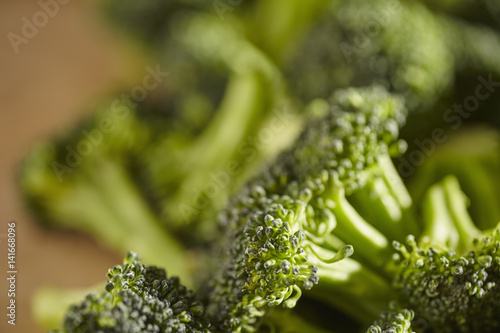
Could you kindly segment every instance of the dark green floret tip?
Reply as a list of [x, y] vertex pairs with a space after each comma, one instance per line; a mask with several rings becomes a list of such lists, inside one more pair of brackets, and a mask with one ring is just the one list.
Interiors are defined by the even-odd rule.
[[156, 267], [146, 266], [140, 262], [140, 255], [131, 252], [126, 255], [123, 265], [116, 266], [108, 271], [109, 279], [102, 294], [89, 294], [82, 303], [72, 305], [68, 311], [64, 320], [62, 332], [75, 333], [107, 332], [111, 333], [126, 332], [134, 333], [145, 332], [157, 333], [162, 332], [176, 333], [174, 332], [208, 333], [210, 325], [205, 313], [204, 306], [196, 299], [194, 294], [181, 285], [177, 278], [167, 278], [165, 271]]

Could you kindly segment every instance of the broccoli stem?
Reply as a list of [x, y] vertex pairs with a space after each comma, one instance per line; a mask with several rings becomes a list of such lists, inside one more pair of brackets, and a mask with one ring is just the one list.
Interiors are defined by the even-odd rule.
[[[271, 109], [279, 104], [288, 102], [285, 92], [284, 82], [280, 72], [264, 53], [248, 42], [238, 29], [219, 20], [211, 15], [198, 13], [181, 20], [182, 31], [178, 37], [183, 47], [200, 58], [202, 62], [221, 68], [229, 73], [228, 85], [214, 117], [203, 132], [183, 156], [182, 167], [179, 172], [182, 183], [174, 197], [166, 203], [166, 211], [168, 216], [179, 222], [212, 219], [214, 213], [224, 205], [230, 193], [242, 183], [242, 178], [249, 175], [246, 171], [248, 165], [261, 161], [269, 145], [260, 137], [262, 125], [270, 118]], [[286, 130], [286, 125], [282, 132], [272, 134], [282, 136]]]
[[[258, 145], [247, 143], [255, 134], [255, 130], [266, 117], [265, 111], [268, 110], [265, 79], [258, 72], [249, 72], [244, 74], [235, 74], [231, 77], [223, 100], [215, 118], [194, 145], [187, 158], [186, 178], [182, 183], [173, 201], [168, 204], [169, 215], [173, 214], [178, 221], [187, 220], [186, 216], [182, 216], [181, 205], [189, 205], [193, 202], [193, 198], [215, 201], [217, 207], [223, 206], [228, 195], [235, 186], [232, 182], [242, 173], [245, 160], [258, 159]], [[212, 184], [217, 181], [219, 191], [213, 199], [211, 191], [207, 186]], [[251, 151], [251, 155], [240, 152], [243, 148]], [[212, 180], [222, 174], [222, 179]], [[231, 165], [230, 173], [226, 169]], [[197, 218], [197, 215], [190, 218]], [[242, 144], [247, 145], [242, 148]]]
[[391, 239], [400, 239], [401, 235], [404, 234], [401, 225], [402, 213], [398, 203], [392, 195], [386, 183], [383, 178], [374, 175], [374, 179], [372, 180], [361, 189], [349, 196], [349, 200], [353, 202], [353, 206], [359, 211], [362, 216], [379, 230]]
[[51, 226], [61, 227], [84, 231], [92, 235], [102, 244], [120, 252], [124, 250], [127, 245], [123, 242], [127, 240], [129, 235], [127, 229], [120, 226], [120, 222], [109, 208], [108, 204], [100, 191], [96, 191], [95, 185], [90, 183], [85, 182], [65, 192], [53, 202], [48, 207]]
[[460, 250], [467, 250], [473, 242], [474, 239], [479, 237], [481, 234], [480, 230], [476, 227], [467, 210], [467, 204], [468, 200], [465, 195], [461, 190], [458, 180], [452, 176], [448, 176], [443, 181], [443, 185], [448, 205], [449, 211], [459, 236], [459, 242], [457, 248]]
[[34, 292], [32, 307], [33, 315], [37, 322], [41, 324], [44, 328], [49, 329], [59, 327], [66, 311], [68, 310], [69, 306], [81, 300], [88, 294], [100, 290], [102, 290], [105, 283], [103, 282], [88, 288], [61, 289], [54, 287], [42, 287]]
[[[402, 179], [395, 167], [389, 154], [385, 153], [380, 155], [377, 160], [377, 164], [380, 175], [384, 182], [383, 192], [381, 192], [380, 196], [385, 207], [392, 220], [380, 216], [376, 223], [377, 228], [380, 225], [381, 230], [388, 235], [394, 234], [397, 237], [394, 239], [403, 239], [408, 233], [415, 233], [419, 230], [416, 221], [410, 217], [409, 210], [412, 204], [412, 199]], [[387, 198], [381, 194], [388, 191]], [[390, 214], [391, 210], [395, 213]]]
[[329, 207], [336, 219], [337, 224], [333, 230], [333, 234], [337, 236], [345, 242], [353, 245], [357, 249], [353, 257], [357, 258], [373, 267], [379, 267], [383, 266], [390, 255], [391, 250], [387, 238], [374, 227], [365, 221], [350, 204], [345, 196], [345, 191], [343, 187], [333, 185], [326, 190], [323, 196], [325, 200], [330, 200], [334, 203]]
[[[414, 214], [410, 211], [412, 204], [412, 199], [407, 188], [397, 170], [395, 167], [389, 154], [383, 154], [378, 158], [378, 163], [385, 181], [389, 188], [393, 198], [399, 205], [401, 213], [400, 221], [393, 232], [396, 233], [397, 239], [403, 240], [408, 234], [417, 234], [419, 231], [419, 226], [416, 219], [414, 218]], [[387, 234], [390, 235], [389, 231]]]
[[443, 245], [459, 251], [464, 251], [468, 250], [474, 239], [478, 238], [481, 234], [480, 230], [475, 226], [467, 210], [468, 199], [462, 191], [458, 181], [454, 176], [447, 176], [439, 183], [431, 187], [425, 197], [423, 210], [426, 228], [422, 237], [426, 237], [437, 245]]
[[135, 251], [143, 254], [146, 262], [168, 268], [170, 274], [181, 276], [184, 281], [189, 282], [189, 268], [187, 264], [185, 251], [178, 241], [168, 234], [141, 195], [122, 166], [112, 162], [99, 164], [99, 172], [92, 181], [103, 197], [119, 226], [126, 233], [122, 239], [115, 239], [115, 244], [120, 251]]
[[412, 195], [416, 202], [420, 201], [427, 188], [448, 175], [452, 175], [457, 178], [463, 191], [471, 201], [469, 212], [476, 225], [481, 229], [495, 228], [500, 218], [500, 208], [498, 204], [498, 199], [500, 195], [497, 171], [500, 166], [500, 137], [498, 132], [487, 127], [473, 127], [464, 129], [450, 137], [448, 141], [437, 149], [435, 153], [428, 158], [410, 181], [409, 185]]
[[387, 154], [382, 154], [378, 159], [378, 164], [382, 173], [383, 177], [395, 200], [399, 203], [400, 207], [404, 208], [408, 208], [412, 205], [412, 200], [410, 195], [400, 176], [393, 163], [390, 156]]
[[422, 210], [424, 230], [421, 237], [424, 242], [431, 242], [432, 244], [451, 248], [455, 248], [459, 240], [459, 236], [457, 231], [454, 227], [453, 218], [448, 210], [445, 190], [441, 184], [436, 184], [431, 187], [426, 194], [423, 201], [423, 212]]
[[390, 240], [394, 240], [403, 241], [407, 234], [416, 233], [417, 229], [416, 221], [409, 215], [409, 210], [412, 200], [404, 184], [396, 170], [389, 155], [387, 154], [381, 154], [377, 160], [377, 164], [373, 171], [368, 172], [366, 184], [352, 193], [348, 198], [352, 203], [355, 208], [365, 220], [385, 235]]
[[380, 313], [388, 308], [390, 300], [393, 299], [394, 293], [391, 289], [390, 283], [376, 273], [354, 260], [347, 258], [330, 265], [326, 264], [318, 260], [311, 260], [318, 268], [319, 284], [306, 293], [344, 312], [356, 320], [365, 325], [369, 325]]

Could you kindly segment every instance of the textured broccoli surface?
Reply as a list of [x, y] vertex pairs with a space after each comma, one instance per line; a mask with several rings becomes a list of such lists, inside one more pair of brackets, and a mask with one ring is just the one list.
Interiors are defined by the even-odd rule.
[[65, 316], [61, 330], [55, 332], [68, 333], [82, 333], [103, 332], [116, 333], [163, 332], [210, 333], [210, 324], [206, 317], [203, 305], [195, 299], [195, 295], [180, 283], [178, 278], [168, 278], [164, 270], [153, 266], [146, 266], [140, 262], [140, 256], [130, 251], [124, 261], [123, 265], [118, 265], [109, 270], [107, 275], [109, 279], [102, 294], [89, 294], [83, 302], [71, 306]]
[[461, 191], [457, 179], [449, 176], [429, 189], [423, 204], [423, 211], [425, 228], [418, 240], [413, 236], [408, 236], [404, 246], [398, 243], [394, 244], [399, 252], [395, 259], [399, 268], [394, 280], [394, 285], [401, 293], [404, 304], [414, 310], [418, 318], [423, 321], [421, 330], [436, 332], [496, 332], [500, 326], [497, 309], [499, 269], [500, 259], [498, 255], [500, 234], [499, 229], [482, 232], [476, 228], [467, 211], [467, 199]]
[[376, 320], [374, 324], [368, 328], [367, 333], [415, 333], [412, 328], [412, 321], [414, 317], [414, 313], [409, 310], [403, 310], [399, 312], [386, 312], [382, 314], [380, 318]]
[[[275, 163], [254, 179], [224, 211], [221, 216], [224, 239], [216, 256], [214, 281], [211, 286], [209, 312], [223, 331], [253, 331], [260, 317], [265, 315], [267, 307], [279, 306], [294, 307], [303, 290], [308, 290], [319, 283], [312, 293], [324, 294], [326, 300], [351, 313], [355, 311], [359, 320], [372, 320], [386, 305], [391, 292], [388, 284], [382, 276], [371, 271], [370, 267], [382, 268], [391, 251], [389, 241], [376, 227], [387, 228], [389, 223], [393, 231], [404, 233], [405, 224], [401, 223], [402, 213], [410, 199], [399, 178], [393, 177], [389, 154], [398, 154], [402, 144], [397, 141], [398, 128], [404, 121], [405, 110], [401, 99], [389, 94], [379, 87], [341, 91], [335, 97], [336, 105], [325, 105], [326, 116], [310, 122], [291, 150], [280, 155]], [[369, 224], [348, 201], [349, 194], [367, 190], [371, 199], [363, 204], [379, 207]], [[352, 246], [343, 244], [352, 244], [357, 250], [357, 259], [367, 265], [351, 259], [344, 259], [352, 254]], [[378, 292], [371, 293], [367, 285], [375, 286]], [[336, 297], [326, 297], [336, 293]]]

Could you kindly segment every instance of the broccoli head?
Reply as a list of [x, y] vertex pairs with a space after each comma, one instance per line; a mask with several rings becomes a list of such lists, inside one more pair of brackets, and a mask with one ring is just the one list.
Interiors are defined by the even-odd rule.
[[71, 306], [64, 319], [60, 333], [82, 333], [105, 332], [112, 333], [167, 332], [206, 333], [210, 332], [210, 324], [206, 317], [203, 305], [195, 299], [195, 295], [180, 283], [178, 278], [168, 278], [164, 270], [153, 266], [146, 266], [140, 262], [140, 256], [130, 251], [126, 257], [123, 265], [118, 265], [109, 270], [107, 275], [109, 279], [102, 294], [89, 294], [83, 302]]
[[[388, 93], [381, 87], [338, 91], [331, 106], [324, 101], [316, 101], [316, 107], [324, 110], [325, 116], [311, 121], [293, 147], [279, 156], [275, 164], [269, 167], [249, 183], [221, 214], [223, 236], [215, 256], [215, 272], [211, 285], [208, 311], [221, 330], [239, 332], [253, 331], [268, 308], [277, 306], [294, 307], [302, 292], [312, 288], [312, 294], [367, 322], [371, 322], [386, 306], [391, 295], [390, 286], [382, 274], [374, 273], [370, 268], [383, 268], [391, 252], [390, 243], [378, 227], [405, 235], [408, 225], [402, 222], [403, 212], [411, 201], [390, 160], [391, 154], [398, 154], [404, 145], [397, 140], [398, 128], [406, 120], [403, 99]], [[361, 208], [376, 207], [366, 221], [348, 201], [355, 193], [365, 191], [368, 200], [358, 200], [354, 206]], [[353, 253], [352, 245], [357, 249], [356, 260], [347, 258]]]
[[423, 203], [423, 214], [426, 225], [424, 231], [418, 240], [412, 235], [408, 236], [405, 247], [395, 242], [398, 253], [395, 257], [399, 270], [394, 279], [394, 285], [400, 292], [404, 305], [414, 310], [423, 331], [442, 332], [496, 332], [500, 327], [498, 313], [500, 257], [498, 253], [500, 246], [500, 229], [482, 232], [476, 228], [467, 212], [467, 201], [460, 189], [456, 178], [450, 176], [430, 188]]

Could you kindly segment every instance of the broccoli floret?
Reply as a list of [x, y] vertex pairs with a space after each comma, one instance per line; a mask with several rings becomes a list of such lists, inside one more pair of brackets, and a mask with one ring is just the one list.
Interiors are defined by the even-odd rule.
[[456, 178], [450, 176], [430, 188], [423, 203], [423, 214], [425, 229], [417, 242], [414, 236], [408, 236], [405, 246], [395, 243], [399, 253], [395, 258], [399, 270], [394, 279], [394, 285], [400, 292], [404, 305], [415, 311], [416, 317], [423, 322], [422, 329], [430, 329], [434, 332], [497, 332], [500, 326], [498, 318], [498, 300], [500, 295], [498, 289], [500, 257], [498, 253], [500, 245], [500, 229], [496, 229], [492, 232], [481, 233], [475, 226], [467, 212], [467, 200], [461, 191]]
[[[311, 121], [298, 141], [294, 144], [293, 149], [280, 155], [275, 163], [261, 177], [257, 177], [248, 185], [249, 190], [258, 185], [263, 188], [269, 196], [285, 194], [297, 199], [301, 191], [311, 192], [312, 199], [303, 200], [316, 206], [317, 196], [322, 196], [317, 208], [322, 211], [327, 207], [333, 211], [335, 228], [334, 233], [344, 241], [356, 246], [356, 252], [371, 259], [371, 264], [379, 262], [377, 258], [380, 249], [387, 246], [384, 234], [391, 235], [390, 238], [397, 239], [403, 238], [412, 227], [409, 223], [402, 223], [403, 211], [411, 205], [411, 199], [404, 185], [391, 162], [391, 155], [399, 155], [405, 148], [405, 142], [398, 140], [399, 127], [405, 123], [406, 109], [402, 98], [388, 93], [381, 86], [362, 89], [350, 89], [339, 91], [332, 97], [332, 107], [325, 102], [317, 101], [328, 115], [324, 117]], [[360, 215], [356, 212], [366, 212], [370, 217], [370, 226]], [[320, 235], [324, 230], [332, 231], [333, 225], [327, 227], [320, 224]], [[250, 196], [248, 189], [244, 195]], [[382, 234], [374, 229], [383, 230]]]
[[366, 333], [415, 333], [412, 328], [412, 321], [414, 317], [414, 313], [410, 310], [404, 310], [397, 312], [386, 312], [382, 314], [380, 318], [375, 321], [374, 325], [370, 326]]
[[66, 136], [57, 140], [40, 144], [26, 159], [21, 172], [20, 183], [28, 203], [42, 223], [47, 227], [82, 231], [91, 235], [103, 245], [122, 255], [131, 250], [142, 252], [146, 262], [168, 267], [173, 274], [181, 275], [189, 285], [189, 261], [184, 250], [177, 240], [165, 229], [152, 208], [144, 198], [134, 179], [133, 170], [134, 161], [140, 160], [141, 152], [148, 143], [150, 133], [137, 118], [133, 110], [125, 106], [102, 108], [78, 129], [74, 129]]
[[303, 317], [300, 312], [290, 309], [276, 309], [267, 317], [266, 317], [264, 322], [258, 331], [260, 333], [271, 333], [275, 332], [286, 333], [301, 333], [305, 332], [312, 333], [330, 333], [341, 332], [343, 331], [338, 329], [333, 331], [320, 326], [317, 322]]
[[78, 333], [107, 332], [111, 333], [168, 332], [174, 333], [178, 332], [205, 333], [210, 333], [210, 324], [206, 317], [204, 307], [196, 298], [193, 292], [182, 285], [176, 277], [168, 278], [164, 270], [153, 266], [146, 266], [140, 262], [140, 256], [130, 251], [124, 261], [123, 265], [118, 265], [109, 270], [107, 275], [109, 279], [102, 294], [89, 294], [83, 302], [71, 306], [64, 319], [60, 333]]
[[[325, 108], [326, 116], [310, 122], [291, 150], [280, 155], [275, 163], [248, 184], [236, 199], [231, 202], [221, 215], [224, 236], [216, 253], [215, 272], [209, 295], [210, 302], [208, 311], [222, 331], [253, 332], [268, 306], [294, 307], [303, 290], [312, 289], [311, 294], [349, 313], [361, 321], [370, 322], [386, 307], [391, 296], [390, 286], [383, 273], [376, 273], [369, 268], [377, 268], [383, 272], [391, 252], [389, 239], [377, 228], [389, 229], [403, 237], [411, 226], [402, 222], [402, 212], [412, 202], [401, 180], [391, 165], [390, 154], [400, 153], [402, 143], [397, 140], [398, 129], [405, 119], [405, 108], [401, 98], [389, 94], [379, 87], [338, 91], [333, 106], [318, 102]], [[347, 200], [358, 191], [368, 191], [369, 202], [356, 202], [357, 206], [369, 205], [379, 207], [367, 222]], [[352, 247], [351, 243], [356, 249], [355, 259], [343, 259], [352, 255]], [[401, 214], [389, 214], [396, 210]]]
[[[149, 0], [138, 2], [108, 0], [112, 14], [128, 29], [146, 42], [147, 52], [158, 51], [160, 67], [171, 75], [164, 91], [152, 92], [143, 103], [119, 117], [113, 109], [97, 113], [85, 129], [57, 142], [44, 144], [26, 162], [21, 179], [29, 200], [48, 225], [85, 230], [119, 253], [131, 249], [144, 253], [146, 261], [165, 265], [189, 284], [190, 263], [182, 247], [166, 231], [171, 228], [195, 245], [209, 238], [217, 244], [199, 262], [208, 261], [206, 283], [201, 290], [207, 309], [175, 278], [168, 279], [164, 270], [141, 264], [138, 256], [130, 252], [123, 265], [110, 269], [105, 293], [93, 294], [69, 309], [61, 332], [325, 332], [324, 326], [341, 332], [357, 330], [351, 326], [346, 330], [333, 315], [327, 324], [296, 315], [298, 300], [304, 296], [322, 303], [322, 309], [333, 307], [368, 328], [368, 333], [399, 332], [494, 332], [500, 329], [498, 296], [500, 227], [490, 231], [500, 216], [497, 204], [497, 144], [486, 148], [488, 132], [477, 138], [467, 133], [468, 145], [485, 147], [471, 156], [460, 141], [458, 151], [442, 147], [413, 178], [420, 188], [415, 205], [390, 159], [404, 152], [407, 143], [397, 138], [408, 112], [433, 110], [453, 94], [462, 95], [460, 81], [488, 72], [491, 92], [500, 73], [500, 36], [492, 28], [476, 26], [427, 9], [422, 3], [385, 0], [354, 0], [348, 1], [308, 0], [245, 1], [243, 16], [226, 16], [223, 21], [212, 12], [217, 2]], [[289, 122], [266, 147], [244, 147], [264, 130], [273, 108], [288, 104], [321, 115], [307, 123], [301, 138], [241, 190], [220, 214], [220, 233], [214, 241], [214, 215], [269, 151], [280, 149], [278, 141], [287, 141]], [[231, 163], [235, 175], [224, 174], [223, 185], [207, 189], [207, 185]], [[470, 6], [496, 8], [495, 0], [484, 0]], [[479, 117], [478, 112], [459, 116], [472, 119], [493, 119], [498, 116]], [[261, 21], [270, 21], [266, 36], [259, 34]], [[473, 201], [470, 208], [458, 182]], [[107, 136], [95, 131], [106, 125]], [[454, 4], [467, 6], [465, 1], [455, 0]], [[494, 96], [487, 103], [498, 103]]]
[[500, 134], [497, 130], [484, 126], [477, 126], [460, 129], [457, 133], [450, 133], [447, 141], [437, 147], [434, 153], [426, 158], [423, 164], [418, 167], [414, 175], [409, 179], [408, 187], [412, 197], [418, 206], [429, 187], [450, 174], [457, 178], [463, 191], [470, 200], [469, 212], [475, 224], [481, 229], [493, 229], [500, 220], [500, 209], [498, 205], [500, 198], [500, 186], [497, 172], [500, 168]]

